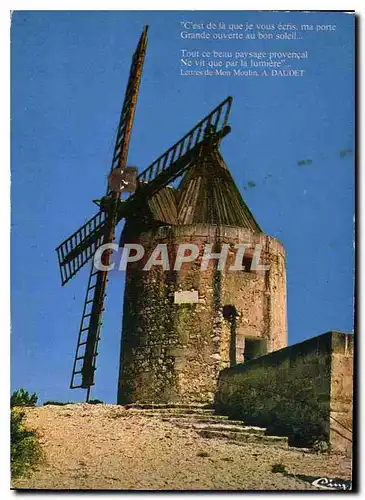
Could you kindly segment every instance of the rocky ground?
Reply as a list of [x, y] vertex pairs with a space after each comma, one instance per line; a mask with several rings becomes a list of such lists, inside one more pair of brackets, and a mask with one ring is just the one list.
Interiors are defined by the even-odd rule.
[[[298, 477], [306, 476], [351, 479], [351, 460], [343, 456], [311, 453], [297, 449], [291, 449], [280, 441], [276, 443], [233, 441], [217, 437], [203, 438], [193, 426], [177, 424], [178, 418], [170, 419], [148, 416], [147, 412], [133, 410], [114, 405], [98, 405], [77, 404], [61, 406], [46, 406], [25, 409], [27, 426], [37, 430], [44, 453], [44, 460], [29, 477], [13, 480], [12, 488], [25, 489], [158, 490], [315, 490], [311, 483]], [[289, 474], [272, 473], [273, 464], [282, 464]]]

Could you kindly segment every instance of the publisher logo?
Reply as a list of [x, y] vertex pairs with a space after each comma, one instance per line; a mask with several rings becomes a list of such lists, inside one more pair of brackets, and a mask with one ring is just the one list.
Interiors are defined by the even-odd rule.
[[342, 480], [342, 479], [319, 478], [312, 482], [312, 486], [313, 485], [319, 488], [327, 490], [337, 490], [348, 491], [352, 489], [352, 485], [351, 481]]

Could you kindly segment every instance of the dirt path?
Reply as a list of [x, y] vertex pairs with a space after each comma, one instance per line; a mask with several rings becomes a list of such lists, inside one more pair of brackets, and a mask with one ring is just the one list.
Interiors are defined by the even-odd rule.
[[351, 460], [344, 457], [311, 454], [296, 450], [286, 450], [276, 446], [246, 444], [238, 445], [218, 439], [203, 439], [192, 430], [179, 428], [170, 423], [129, 413], [123, 407], [112, 405], [96, 405], [79, 404], [73, 405], [30, 408], [25, 409], [27, 425], [38, 430], [46, 461], [39, 465], [31, 477], [14, 480], [12, 487], [16, 488], [47, 489], [122, 489], [145, 490], [292, 490], [315, 489], [310, 483], [270, 471], [273, 464], [282, 463], [289, 473], [323, 477], [351, 478]]

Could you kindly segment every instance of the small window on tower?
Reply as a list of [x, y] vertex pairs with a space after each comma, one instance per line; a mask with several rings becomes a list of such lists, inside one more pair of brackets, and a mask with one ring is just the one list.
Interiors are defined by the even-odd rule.
[[253, 260], [251, 256], [244, 256], [242, 262], [242, 266], [244, 267], [244, 271], [246, 272], [255, 273], [255, 271], [251, 269], [252, 265], [252, 260]]

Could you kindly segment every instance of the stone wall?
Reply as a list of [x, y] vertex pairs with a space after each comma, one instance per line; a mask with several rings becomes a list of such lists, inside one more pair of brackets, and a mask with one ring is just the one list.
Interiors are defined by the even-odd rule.
[[215, 402], [218, 411], [251, 424], [265, 426], [270, 432], [288, 435], [292, 444], [312, 446], [317, 441], [324, 441], [330, 444], [331, 450], [350, 453], [352, 446], [352, 377], [353, 355], [353, 335], [338, 332], [330, 332], [280, 350], [243, 364], [223, 370], [220, 374]]
[[330, 442], [334, 443], [337, 450], [348, 452], [351, 447], [352, 441], [352, 412], [353, 408], [352, 404], [353, 400], [353, 361], [354, 339], [353, 335], [340, 335], [336, 334], [332, 338], [331, 379], [330, 427]]
[[[265, 339], [265, 345], [268, 352], [285, 346], [287, 341], [285, 256], [282, 245], [273, 238], [239, 228], [208, 225], [187, 226], [165, 226], [141, 233], [133, 240], [145, 246], [147, 256], [159, 244], [167, 244], [171, 265], [174, 260], [178, 243], [196, 243], [200, 249], [200, 256], [196, 261], [183, 264], [180, 271], [164, 271], [161, 266], [154, 266], [148, 271], [141, 271], [148, 257], [142, 261], [130, 264], [127, 269], [124, 303], [121, 361], [118, 395], [118, 403], [135, 402], [207, 402], [213, 400], [220, 370], [244, 360], [245, 339]], [[261, 244], [263, 248], [262, 260], [271, 266], [268, 272], [227, 271], [234, 259], [233, 246], [237, 243]], [[217, 270], [217, 261], [212, 260], [206, 271], [201, 271], [200, 266], [204, 246], [208, 243], [214, 243], [216, 253], [224, 242], [231, 245], [227, 267], [221, 271]], [[186, 292], [197, 291], [198, 301], [194, 303], [175, 303], [175, 292]]]

